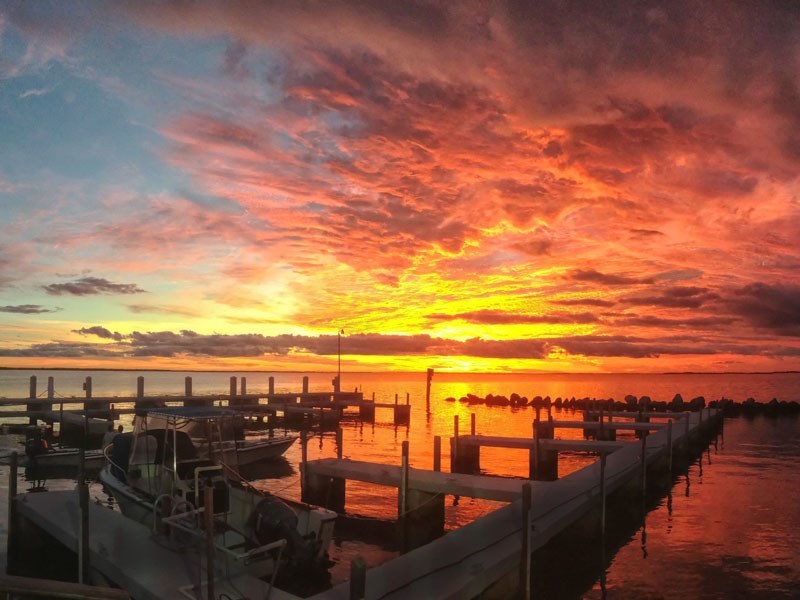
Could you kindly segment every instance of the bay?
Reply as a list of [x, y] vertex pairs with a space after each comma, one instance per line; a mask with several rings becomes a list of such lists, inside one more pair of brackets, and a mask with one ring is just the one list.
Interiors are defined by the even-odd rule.
[[[624, 523], [625, 534], [609, 550], [604, 562], [595, 560], [597, 547], [583, 548], [584, 555], [539, 575], [538, 597], [659, 598], [796, 597], [800, 584], [800, 566], [794, 549], [800, 546], [800, 480], [796, 473], [800, 452], [800, 426], [795, 418], [726, 419], [724, 435], [699, 461], [686, 466], [642, 514], [634, 515]], [[445, 401], [469, 393], [559, 397], [622, 398], [628, 394], [669, 401], [678, 392], [687, 400], [700, 395], [709, 401], [725, 397], [740, 402], [752, 396], [759, 401], [800, 399], [800, 374], [464, 374], [435, 372], [431, 388], [430, 411], [425, 410], [426, 373], [342, 373], [342, 390], [358, 390], [380, 402], [412, 403], [411, 426], [394, 426], [390, 409], [377, 409], [374, 425], [351, 417], [342, 421], [344, 457], [399, 465], [401, 442], [409, 440], [412, 467], [432, 468], [433, 436], [442, 436], [443, 469], [449, 466], [448, 443], [457, 415], [462, 433], [468, 431], [473, 413], [478, 434], [530, 437], [533, 412], [530, 408], [492, 407]], [[183, 395], [185, 377], [191, 376], [194, 394], [228, 394], [231, 377], [247, 377], [247, 392], [267, 392], [269, 377], [274, 377], [276, 391], [300, 391], [304, 374], [308, 376], [310, 391], [330, 391], [333, 373], [187, 372], [0, 370], [0, 397], [27, 397], [30, 375], [36, 375], [39, 394], [46, 390], [47, 377], [53, 376], [56, 400], [83, 397], [82, 383], [91, 375], [94, 396], [135, 397], [137, 377], [144, 377], [146, 395]], [[347, 579], [351, 557], [362, 554], [370, 567], [396, 555], [393, 539], [337, 539], [332, 551], [334, 582]], [[349, 481], [347, 488], [347, 512], [373, 517], [392, 518], [396, 515], [395, 491]], [[300, 447], [296, 443], [270, 477], [256, 481], [257, 486], [291, 498], [300, 499]], [[483, 473], [507, 477], [526, 477], [528, 456], [525, 451], [484, 449], [480, 462]], [[446, 502], [446, 529], [454, 529], [497, 508], [501, 503], [449, 497]], [[337, 455], [334, 432], [314, 433], [308, 446], [310, 460]], [[579, 454], [562, 456], [558, 470], [562, 477], [595, 459]], [[4, 516], [7, 470], [0, 470], [0, 510]], [[67, 479], [47, 481], [50, 489], [63, 489], [73, 484]], [[11, 450], [18, 441], [5, 435], [0, 452]], [[580, 430], [560, 430], [559, 437], [580, 437]], [[97, 484], [91, 494], [101, 501], [108, 501]], [[573, 560], [589, 566], [577, 577]], [[124, 426], [130, 428], [130, 416], [121, 419]]]

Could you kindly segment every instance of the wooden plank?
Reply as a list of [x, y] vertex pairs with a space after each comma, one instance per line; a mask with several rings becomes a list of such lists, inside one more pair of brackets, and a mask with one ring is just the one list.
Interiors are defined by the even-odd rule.
[[[447, 494], [509, 502], [520, 497], [522, 486], [527, 480], [489, 476], [449, 473], [409, 468], [409, 488], [430, 493]], [[341, 478], [379, 485], [399, 488], [401, 480], [401, 466], [390, 465], [344, 459], [329, 458], [306, 462], [306, 473], [316, 475]], [[536, 485], [546, 485], [547, 482], [532, 482]]]
[[667, 427], [667, 423], [659, 422], [644, 423], [640, 422], [632, 422], [628, 421], [624, 422], [616, 421], [609, 422], [605, 421], [601, 424], [597, 421], [565, 421], [555, 420], [552, 425], [556, 428], [593, 429], [619, 430], [652, 431]]

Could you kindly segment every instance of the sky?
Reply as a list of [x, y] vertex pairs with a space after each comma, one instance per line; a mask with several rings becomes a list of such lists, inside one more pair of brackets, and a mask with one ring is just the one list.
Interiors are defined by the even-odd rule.
[[800, 5], [795, 1], [552, 1], [230, 2], [3, 2], [0, 6], [0, 367], [316, 370], [348, 370], [548, 371], [553, 372], [778, 371], [800, 370]]

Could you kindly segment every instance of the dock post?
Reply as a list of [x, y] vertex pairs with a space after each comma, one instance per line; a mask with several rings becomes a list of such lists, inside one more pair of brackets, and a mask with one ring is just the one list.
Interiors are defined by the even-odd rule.
[[214, 533], [214, 488], [211, 482], [207, 480], [204, 490], [204, 502], [203, 506], [204, 522], [204, 526], [206, 533], [206, 556], [207, 578], [207, 599], [212, 600], [216, 599], [214, 584], [215, 575], [214, 568], [214, 556], [215, 552]]
[[236, 399], [237, 393], [237, 376], [230, 376], [229, 393], [229, 399], [228, 403], [230, 407], [237, 406], [240, 402]]
[[426, 413], [430, 413], [430, 401], [431, 383], [434, 372], [434, 369], [428, 367], [427, 371], [426, 384]]
[[530, 481], [522, 485], [522, 525], [521, 530], [522, 536], [521, 545], [520, 568], [520, 596], [525, 600], [531, 599], [531, 545], [530, 541], [531, 533], [531, 512], [532, 490]]
[[270, 396], [275, 394], [275, 380], [274, 376], [270, 376], [268, 379], [268, 392]]
[[[29, 397], [32, 400], [36, 400], [37, 396], [37, 377], [33, 374], [30, 378]], [[29, 402], [26, 407], [28, 413], [41, 410], [41, 404], [34, 402]], [[36, 425], [37, 417], [29, 414], [28, 419], [29, 425]]]
[[601, 505], [601, 543], [605, 545], [606, 519], [606, 486], [605, 473], [607, 456], [605, 452], [601, 452], [600, 457], [600, 483]]
[[308, 394], [309, 392], [309, 377], [307, 376], [303, 376], [302, 383], [302, 393], [304, 394]]
[[17, 537], [18, 537], [17, 506], [16, 502], [18, 470], [18, 455], [16, 451], [12, 451], [9, 457], [8, 503], [8, 510], [7, 517], [8, 521], [7, 538], [7, 573], [13, 573], [15, 569], [16, 563]]
[[52, 411], [52, 402], [54, 399], [55, 390], [54, 392], [54, 377], [49, 375], [47, 386], [47, 398], [51, 401], [48, 405], [48, 410]]
[[397, 425], [403, 424], [408, 425], [410, 424], [410, 395], [407, 393], [406, 404], [401, 406], [399, 403], [399, 398], [398, 394], [395, 394], [394, 419], [394, 424]]
[[337, 459], [341, 460], [343, 456], [343, 430], [340, 426], [336, 431], [336, 447]]
[[408, 490], [409, 446], [408, 440], [403, 440], [402, 445], [401, 470], [401, 477], [398, 502], [398, 518], [400, 526], [401, 536], [401, 553], [406, 553], [408, 550], [408, 543], [407, 520], [406, 518], [408, 510]]
[[458, 415], [454, 415], [454, 431], [451, 448], [451, 465], [450, 472], [460, 472], [459, 464], [460, 462], [460, 452], [458, 440], [459, 436], [459, 419]]
[[474, 436], [476, 435], [476, 417], [475, 413], [471, 413], [470, 418], [471, 416], [471, 435]]
[[356, 555], [351, 563], [350, 568], [349, 600], [364, 600], [366, 593], [366, 565], [365, 561], [361, 555]]
[[240, 392], [242, 396], [246, 395], [247, 393], [247, 381], [246, 377], [242, 376], [241, 378], [240, 376]]
[[535, 445], [537, 457], [536, 462], [536, 479], [544, 481], [554, 481], [558, 479], [558, 451], [553, 449], [546, 449], [540, 444], [539, 439], [554, 439], [555, 426], [551, 416], [546, 422], [537, 421], [536, 440]]
[[537, 480], [539, 476], [539, 450], [540, 446], [539, 437], [540, 439], [539, 430], [539, 421], [538, 414], [536, 419], [533, 423], [533, 431], [534, 445], [530, 452], [529, 461], [529, 479]]
[[89, 556], [89, 506], [88, 487], [85, 480], [85, 452], [84, 448], [79, 448], [78, 458], [79, 458], [77, 490], [79, 497], [80, 523], [80, 535], [78, 541], [79, 583], [85, 584], [89, 584], [89, 575], [90, 571]]
[[433, 459], [433, 471], [440, 472], [441, 470], [441, 436], [434, 436]]
[[300, 431], [301, 451], [301, 461], [300, 465], [301, 477], [301, 494], [304, 494], [307, 487], [307, 431], [304, 429]]

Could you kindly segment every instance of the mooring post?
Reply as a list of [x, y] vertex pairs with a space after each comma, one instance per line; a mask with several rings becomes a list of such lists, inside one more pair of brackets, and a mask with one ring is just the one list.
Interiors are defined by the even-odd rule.
[[307, 376], [303, 376], [302, 383], [302, 393], [304, 394], [308, 394], [309, 392], [309, 377]]
[[540, 443], [539, 440], [540, 438], [538, 414], [537, 417], [533, 423], [533, 430], [534, 446], [531, 452], [533, 454], [529, 458], [529, 479], [537, 480], [539, 476]]
[[8, 504], [7, 520], [7, 573], [13, 573], [15, 569], [16, 557], [16, 541], [18, 536], [17, 507], [16, 501], [17, 489], [18, 465], [18, 453], [13, 450], [9, 456]]
[[365, 561], [361, 555], [356, 555], [351, 563], [350, 568], [349, 600], [364, 600], [366, 591], [366, 565]]
[[406, 404], [407, 406], [410, 405], [410, 394], [408, 391], [406, 394]]
[[341, 460], [343, 456], [343, 430], [341, 427], [336, 429], [336, 445], [337, 459]]
[[476, 435], [476, 415], [475, 413], [471, 413], [471, 435], [474, 436]]
[[[29, 397], [31, 400], [35, 400], [37, 396], [37, 377], [33, 374], [30, 378]], [[27, 411], [31, 412], [40, 410], [41, 406], [37, 403], [29, 402], [26, 407]], [[28, 419], [29, 425], [35, 425], [37, 421], [37, 417], [29, 413]]]
[[247, 391], [247, 381], [246, 377], [242, 376], [241, 378], [240, 376], [240, 392], [242, 396], [246, 395]]
[[433, 457], [433, 471], [437, 472], [441, 471], [441, 436], [434, 436]]
[[301, 462], [300, 466], [301, 476], [301, 495], [307, 488], [307, 480], [308, 476], [307, 471], [307, 431], [303, 428], [300, 432], [301, 450]]
[[270, 376], [268, 379], [268, 391], [269, 395], [274, 395], [275, 391], [275, 380], [274, 376]]
[[601, 543], [605, 544], [606, 520], [606, 486], [605, 473], [607, 456], [605, 452], [601, 452], [600, 457], [600, 483], [601, 505]]
[[192, 387], [192, 377], [190, 376], [186, 376], [185, 379], [185, 391], [184, 395], [187, 397], [191, 397], [193, 392]]
[[458, 441], [459, 435], [459, 419], [458, 415], [454, 415], [454, 426], [453, 447], [451, 451], [452, 455], [451, 462], [451, 471], [459, 472], [459, 462], [460, 458], [459, 453], [459, 445]]
[[530, 482], [522, 485], [522, 525], [521, 530], [522, 534], [520, 564], [520, 591], [522, 599], [529, 600], [531, 597], [531, 545], [530, 541], [531, 527], [531, 511], [532, 489]]
[[431, 383], [434, 372], [433, 368], [427, 368], [426, 387], [426, 412], [430, 414], [430, 401]]
[[408, 509], [408, 496], [409, 444], [408, 440], [403, 440], [402, 445], [401, 480], [400, 484], [398, 510], [398, 514], [401, 536], [401, 553], [407, 553], [408, 547], [407, 515]]
[[237, 394], [237, 376], [230, 376], [229, 395], [229, 405], [235, 404], [235, 398]]
[[207, 480], [204, 490], [204, 522], [206, 533], [207, 592], [207, 598], [210, 600], [216, 600], [214, 582], [215, 577], [214, 568], [214, 555], [215, 551], [214, 536], [214, 489], [211, 482]]
[[78, 486], [80, 518], [80, 536], [78, 542], [79, 583], [88, 584], [90, 567], [89, 560], [89, 508], [88, 487], [85, 480], [85, 450], [81, 447], [78, 451]]

